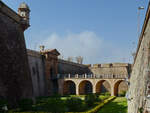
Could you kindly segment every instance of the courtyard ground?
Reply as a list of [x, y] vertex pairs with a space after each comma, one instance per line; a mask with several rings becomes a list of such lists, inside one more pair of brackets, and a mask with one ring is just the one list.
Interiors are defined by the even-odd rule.
[[111, 102], [105, 105], [104, 106], [104, 107], [99, 110], [100, 111], [96, 113], [127, 113], [127, 102], [126, 98], [122, 97], [118, 97]]
[[16, 109], [10, 109], [10, 111], [18, 112], [26, 112], [30, 111], [35, 112], [68, 112], [82, 112], [91, 110], [101, 103], [103, 103], [103, 101], [110, 98], [110, 94], [104, 93], [106, 94], [97, 95], [97, 94], [79, 95], [68, 95], [64, 96], [56, 95], [48, 97], [38, 97], [36, 98], [36, 102], [34, 105], [31, 99], [24, 99], [19, 102], [19, 107]]

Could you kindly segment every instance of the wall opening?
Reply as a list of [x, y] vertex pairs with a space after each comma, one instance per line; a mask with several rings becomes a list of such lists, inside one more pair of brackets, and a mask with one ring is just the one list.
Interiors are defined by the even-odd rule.
[[65, 81], [64, 83], [63, 94], [66, 95], [75, 95], [76, 93], [76, 86], [74, 82], [72, 81]]
[[93, 87], [91, 82], [86, 80], [84, 81], [82, 81], [79, 85], [79, 93], [80, 95], [92, 93], [92, 91]]
[[108, 81], [104, 80], [100, 80], [96, 85], [96, 93], [100, 94], [103, 93], [109, 92], [110, 94], [111, 90], [111, 87]]
[[120, 80], [116, 82], [114, 86], [114, 95], [116, 96], [120, 96], [124, 94], [126, 94], [124, 93], [128, 90], [128, 86], [126, 82], [122, 80]]

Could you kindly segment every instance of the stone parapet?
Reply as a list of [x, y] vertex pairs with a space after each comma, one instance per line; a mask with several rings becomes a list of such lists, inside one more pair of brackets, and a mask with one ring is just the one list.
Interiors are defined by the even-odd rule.
[[5, 14], [6, 16], [10, 18], [16, 22], [20, 24], [21, 20], [21, 18], [17, 13], [7, 6], [1, 1], [0, 2], [0, 7], [1, 13]]
[[80, 64], [73, 62], [68, 61], [60, 59], [58, 59], [58, 63], [65, 64], [73, 65], [74, 66], [82, 67], [83, 69], [83, 67], [87, 68], [89, 66], [81, 64]]
[[108, 68], [112, 66], [111, 62], [110, 64], [101, 64], [101, 67], [106, 67], [104, 68], [108, 67]]
[[101, 64], [93, 64], [93, 67], [97, 68], [101, 67]]
[[131, 64], [125, 63], [109, 63], [107, 64], [95, 64], [91, 67], [89, 67], [90, 71], [94, 74], [99, 75], [117, 75], [115, 76], [121, 75], [125, 75], [125, 77], [128, 77], [130, 73], [131, 69]]
[[31, 50], [27, 49], [27, 54], [30, 56], [37, 57], [41, 57], [41, 56], [40, 52], [33, 50]]
[[91, 67], [91, 64], [84, 64], [85, 66], [90, 67]]
[[90, 67], [93, 68], [104, 68], [117, 67], [127, 67], [131, 65], [132, 64], [126, 63], [109, 63], [107, 64], [92, 64], [94, 65]]
[[130, 65], [127, 63], [113, 63], [112, 66], [115, 67], [125, 67]]

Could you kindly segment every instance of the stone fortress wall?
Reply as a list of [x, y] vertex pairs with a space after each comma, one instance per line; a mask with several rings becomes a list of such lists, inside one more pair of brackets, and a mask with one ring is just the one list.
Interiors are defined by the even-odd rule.
[[115, 76], [120, 75], [121, 75], [125, 77], [126, 76], [128, 75], [126, 74], [130, 75], [131, 71], [131, 64], [127, 63], [110, 63], [106, 64], [93, 64], [93, 66], [89, 66], [89, 68], [93, 74], [97, 74], [100, 75], [98, 74], [107, 75], [117, 75]]
[[31, 78], [32, 78], [33, 94], [35, 97], [41, 96], [45, 96], [47, 94], [46, 91], [46, 85], [45, 70], [45, 61], [44, 57], [40, 54], [41, 53], [36, 51], [30, 50], [28, 48], [27, 52], [28, 56], [28, 61], [30, 69]]
[[[28, 17], [22, 17], [27, 12], [22, 12], [22, 10], [28, 11], [29, 14], [29, 8], [24, 2], [20, 8], [19, 15], [12, 10], [8, 7], [1, 1], [0, 2], [0, 49], [2, 50], [0, 56], [1, 59], [0, 64], [1, 65], [0, 70], [1, 75], [0, 76], [0, 98], [7, 98], [10, 102], [15, 103], [19, 100], [23, 98], [33, 98], [39, 96], [46, 96], [51, 94], [54, 92], [58, 91], [57, 88], [64, 84], [59, 84], [58, 80], [61, 79], [56, 75], [70, 74], [74, 75], [76, 74], [81, 75], [86, 73], [96, 75], [102, 75], [106, 78], [109, 74], [108, 80], [111, 76], [110, 80], [115, 86], [117, 82], [117, 88], [121, 81], [122, 82], [124, 78], [118, 79], [117, 77], [125, 76], [124, 77], [128, 76], [130, 72], [129, 69], [130, 69], [128, 64], [96, 64], [92, 66], [79, 64], [63, 60], [58, 59], [59, 52], [56, 49], [39, 52], [31, 50], [26, 50], [25, 42], [24, 37], [24, 31], [30, 26], [29, 23]], [[105, 85], [105, 80], [101, 80], [103, 81], [99, 83], [104, 83]], [[111, 92], [115, 92], [113, 88], [111, 88]], [[92, 77], [91, 80], [95, 80]], [[82, 85], [85, 86], [85, 84]]]
[[0, 58], [0, 98], [7, 98], [9, 102], [13, 105], [12, 103], [17, 103], [18, 100], [22, 98], [31, 98], [32, 96], [32, 83], [29, 71], [28, 62], [27, 56], [25, 43], [24, 36], [24, 30], [30, 25], [28, 25], [24, 23], [23, 25], [22, 17], [15, 12], [7, 6], [1, 1], [0, 2], [0, 50], [1, 48]]
[[68, 61], [60, 59], [58, 59], [58, 74], [81, 74], [90, 73], [90, 71], [88, 67], [88, 66], [81, 64], [80, 64], [73, 62]]
[[[106, 75], [104, 76], [112, 75], [114, 77], [126, 78], [130, 78], [131, 70], [131, 64], [125, 63], [109, 63], [107, 64], [93, 64], [93, 66], [88, 68], [90, 69], [90, 70], [93, 74], [98, 75]], [[121, 93], [123, 91], [127, 91], [128, 89], [127, 85], [126, 85], [125, 81], [124, 81], [120, 83], [119, 88], [119, 93]], [[110, 92], [110, 88], [109, 84], [105, 81], [104, 83], [103, 81], [104, 90], [106, 90]]]
[[[52, 76], [51, 73], [55, 72], [49, 68], [52, 66], [50, 66], [48, 69], [46, 64], [45, 66], [45, 62], [47, 62], [49, 64], [51, 64], [52, 60], [52, 58], [51, 57], [51, 62], [48, 62], [46, 58], [39, 52], [32, 50], [28, 50], [29, 68], [30, 66], [31, 75], [32, 79], [33, 89], [34, 96], [39, 96], [46, 95], [48, 84], [47, 84], [45, 80], [47, 80], [52, 83], [48, 85], [50, 85], [51, 86], [49, 89], [51, 92], [48, 94], [53, 94], [54, 86], [55, 84], [55, 91], [56, 90], [60, 89], [60, 86], [63, 86], [62, 80], [65, 80], [65, 78], [63, 79], [65, 76], [70, 74], [72, 80], [77, 74], [80, 78], [81, 77], [85, 74], [87, 74], [87, 76], [92, 75], [94, 75], [98, 77], [100, 75], [105, 77], [103, 78], [97, 78], [100, 79], [109, 79], [126, 78], [129, 76], [130, 70], [131, 65], [126, 63], [119, 63], [101, 64], [85, 65], [72, 62], [59, 59], [57, 63], [51, 65], [56, 65], [57, 66], [51, 69], [57, 70], [57, 72], [55, 76], [57, 75], [57, 80], [54, 81], [58, 83], [53, 84], [53, 80], [54, 80], [51, 76]], [[102, 83], [102, 92], [108, 91], [111, 92], [111, 87], [108, 81], [104, 80]], [[128, 88], [126, 83], [124, 82], [126, 81], [122, 81], [119, 85], [118, 88], [119, 92], [117, 93], [121, 93], [123, 91], [127, 91]], [[51, 70], [47, 73], [46, 74], [46, 70]], [[63, 94], [62, 91], [61, 94]], [[49, 75], [49, 78], [46, 77], [48, 77]], [[57, 86], [58, 84], [58, 87], [56, 87]], [[97, 79], [96, 77], [95, 79]], [[59, 80], [60, 78], [61, 80]], [[56, 68], [58, 69], [55, 69]]]
[[[125, 83], [125, 79], [130, 77], [131, 69], [131, 64], [123, 63], [112, 63], [108, 64], [96, 64], [92, 65], [88, 64], [89, 65], [83, 65], [86, 66], [88, 68], [88, 72], [81, 74], [75, 73], [77, 74], [72, 75], [71, 73], [62, 75], [59, 76], [64, 76], [64, 78], [60, 78], [59, 83], [60, 88], [59, 89], [60, 94], [69, 94], [69, 87], [73, 87], [77, 88], [73, 91], [74, 93], [75, 94], [81, 94], [80, 91], [81, 91], [83, 95], [84, 90], [84, 86], [85, 87], [87, 83], [91, 84], [92, 91], [93, 93], [98, 92], [100, 91], [97, 90], [101, 90], [100, 92], [105, 92], [107, 91], [111, 93], [111, 95], [117, 95], [123, 91], [127, 91], [128, 90], [128, 86], [126, 82]], [[81, 89], [80, 84], [81, 83], [84, 82]], [[91, 73], [88, 73], [89, 72]]]
[[128, 113], [150, 113], [150, 2], [149, 4], [146, 15], [144, 23], [141, 34], [140, 36], [138, 45], [135, 58], [134, 59], [133, 69], [132, 72], [130, 82], [128, 98]]

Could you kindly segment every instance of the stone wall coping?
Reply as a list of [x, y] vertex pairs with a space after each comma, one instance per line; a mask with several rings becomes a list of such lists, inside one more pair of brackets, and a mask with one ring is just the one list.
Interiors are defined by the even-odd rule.
[[84, 64], [85, 66], [89, 67], [93, 66], [90, 64]]
[[47, 49], [43, 51], [41, 51], [41, 53], [46, 54], [52, 54], [56, 56], [59, 56], [60, 54], [57, 49]]
[[129, 66], [129, 63], [113, 63], [113, 65], [112, 63], [113, 67], [125, 67]]
[[147, 27], [150, 15], [150, 2], [149, 2], [146, 14], [143, 26], [142, 25], [142, 30], [140, 35], [137, 48], [136, 53], [134, 59], [134, 61], [133, 66], [135, 62], [136, 61], [137, 55], [141, 45], [145, 32], [146, 28]]
[[117, 67], [127, 67], [132, 64], [126, 63], [109, 63], [107, 64], [92, 64], [94, 65], [90, 67], [93, 68], [104, 68]]
[[27, 49], [27, 54], [28, 56], [37, 57], [41, 57], [42, 55], [41, 56], [40, 52], [33, 50]]
[[0, 12], [6, 15], [17, 23], [19, 23], [20, 24], [22, 17], [19, 15], [14, 11], [6, 5], [0, 0]]
[[87, 68], [88, 66], [83, 64], [79, 64], [74, 62], [66, 61], [68, 60], [58, 59], [58, 63], [66, 64], [70, 64], [70, 65], [82, 67]]

